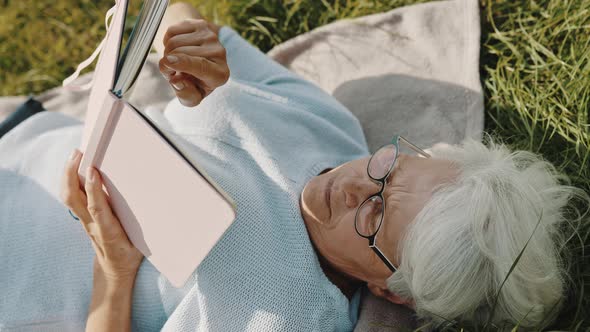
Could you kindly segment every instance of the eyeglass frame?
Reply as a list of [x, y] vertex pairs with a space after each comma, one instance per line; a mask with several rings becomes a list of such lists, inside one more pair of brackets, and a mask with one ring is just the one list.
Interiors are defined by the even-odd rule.
[[[382, 225], [386, 208], [385, 200], [382, 194], [385, 188], [386, 180], [392, 172], [398, 159], [400, 141], [406, 144], [409, 148], [427, 158], [431, 157], [430, 155], [400, 135], [395, 135], [390, 143], [383, 145], [373, 153], [367, 165], [367, 174], [371, 180], [381, 183], [381, 187], [380, 191], [370, 196], [361, 203], [357, 209], [355, 216], [355, 223], [354, 221], [355, 230], [359, 236], [368, 239], [369, 243], [369, 246], [393, 273], [397, 272], [397, 268], [392, 263], [376, 245], [376, 237]], [[357, 223], [360, 210], [362, 206], [375, 197], [380, 197], [383, 206], [379, 223], [379, 225], [374, 233], [368, 237], [359, 232]], [[392, 144], [396, 147], [395, 156], [390, 168], [384, 176], [380, 178], [375, 178], [370, 175], [369, 168], [370, 164], [377, 152]]]

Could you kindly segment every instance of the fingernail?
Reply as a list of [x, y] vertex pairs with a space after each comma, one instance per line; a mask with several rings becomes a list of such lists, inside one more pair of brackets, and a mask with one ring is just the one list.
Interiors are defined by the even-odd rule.
[[77, 157], [79, 153], [79, 151], [78, 150], [74, 150], [70, 156], [69, 159], [70, 161], [74, 161]]
[[94, 182], [96, 179], [95, 171], [91, 168], [93, 167], [88, 167], [87, 170], [87, 176], [90, 182]]
[[178, 57], [173, 55], [169, 55], [168, 57], [167, 55], [167, 59], [169, 63], [175, 63], [179, 61]]
[[181, 90], [185, 87], [185, 84], [182, 82], [178, 82], [176, 83], [172, 83], [172, 85], [176, 88], [174, 89]]
[[191, 104], [191, 102], [185, 99], [179, 98], [180, 101], [182, 105], [186, 106], [187, 107], [192, 107]]

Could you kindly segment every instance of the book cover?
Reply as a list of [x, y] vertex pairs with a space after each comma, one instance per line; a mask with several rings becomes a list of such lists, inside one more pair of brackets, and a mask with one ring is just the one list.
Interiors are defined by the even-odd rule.
[[120, 221], [130, 240], [161, 273], [176, 287], [182, 286], [198, 265], [206, 256], [235, 218], [235, 204], [180, 148], [143, 114], [124, 99], [125, 90], [132, 86], [144, 62], [164, 12], [159, 6], [168, 5], [166, 0], [145, 2], [141, 11], [160, 8], [159, 12], [149, 15], [150, 20], [144, 22], [143, 27], [149, 26], [148, 33], [136, 25], [132, 35], [143, 37], [144, 51], [135, 49], [141, 43], [129, 46], [122, 57], [126, 61], [134, 61], [126, 72], [126, 64], [119, 61], [125, 18], [128, 5], [127, 0], [119, 0], [96, 71], [80, 150], [84, 153], [78, 173], [83, 184], [87, 167], [94, 166], [100, 172], [111, 208]]

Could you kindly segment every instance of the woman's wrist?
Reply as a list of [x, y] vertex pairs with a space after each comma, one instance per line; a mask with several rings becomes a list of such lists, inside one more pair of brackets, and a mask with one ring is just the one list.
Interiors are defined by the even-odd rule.
[[133, 289], [137, 273], [137, 270], [123, 275], [113, 275], [105, 273], [105, 272], [95, 258], [94, 265], [94, 284], [95, 288], [99, 287], [103, 290], [105, 295], [115, 295], [118, 293], [122, 293], [121, 290], [129, 290]]
[[94, 267], [93, 290], [92, 298], [87, 322], [86, 331], [100, 332], [103, 331], [130, 331], [131, 323], [131, 311], [133, 291], [135, 281], [136, 273], [127, 275], [120, 275], [114, 276], [106, 274], [95, 259]]

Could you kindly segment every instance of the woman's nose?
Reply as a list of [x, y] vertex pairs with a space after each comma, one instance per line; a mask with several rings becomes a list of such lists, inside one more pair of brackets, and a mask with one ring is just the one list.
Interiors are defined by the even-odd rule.
[[348, 177], [350, 178], [343, 179], [341, 189], [345, 194], [345, 203], [347, 207], [352, 208], [356, 208], [365, 200], [370, 196], [376, 193], [380, 190], [380, 185], [372, 181], [368, 178]]

